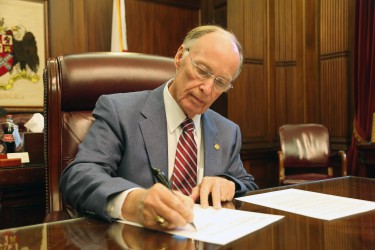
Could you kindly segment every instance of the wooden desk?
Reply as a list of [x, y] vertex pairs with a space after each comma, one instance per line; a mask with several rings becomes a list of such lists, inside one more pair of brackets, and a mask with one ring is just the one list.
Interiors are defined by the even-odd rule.
[[0, 167], [0, 229], [29, 225], [43, 222], [45, 211], [45, 168], [44, 164], [27, 164], [22, 166], [12, 167]]
[[[207, 243], [181, 239], [164, 233], [135, 227], [118, 223], [109, 224], [94, 219], [82, 218], [19, 228], [0, 231], [0, 249], [11, 246], [16, 249], [15, 244], [19, 250], [23, 247], [31, 249], [121, 249], [121, 242], [124, 238], [131, 249], [195, 249], [198, 244], [200, 249], [293, 249], [326, 249], [341, 250], [374, 249], [375, 243], [375, 211], [364, 213], [333, 221], [324, 221], [246, 203], [235, 202], [239, 209], [274, 214], [285, 215], [284, 219], [246, 236], [225, 246], [212, 245]], [[342, 177], [329, 180], [296, 185], [292, 187], [301, 189], [348, 197], [375, 201], [375, 179], [355, 177]], [[292, 186], [290, 186], [261, 190], [249, 194], [266, 192], [288, 188]]]

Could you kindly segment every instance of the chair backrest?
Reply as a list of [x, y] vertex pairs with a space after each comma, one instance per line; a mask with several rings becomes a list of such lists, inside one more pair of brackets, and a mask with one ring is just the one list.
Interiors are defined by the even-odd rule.
[[175, 69], [172, 58], [135, 53], [99, 52], [59, 56], [48, 60], [44, 73], [45, 98], [44, 102], [45, 128], [45, 159], [47, 164], [46, 173], [46, 205], [47, 213], [62, 210], [63, 206], [59, 189], [59, 181], [61, 172], [74, 158], [77, 152], [78, 145], [85, 137], [94, 120], [91, 113], [99, 96], [105, 94], [130, 92], [154, 89], [175, 76]]
[[280, 127], [279, 131], [281, 150], [283, 154], [284, 167], [328, 167], [330, 155], [330, 139], [328, 129], [324, 126], [320, 124], [287, 124]]

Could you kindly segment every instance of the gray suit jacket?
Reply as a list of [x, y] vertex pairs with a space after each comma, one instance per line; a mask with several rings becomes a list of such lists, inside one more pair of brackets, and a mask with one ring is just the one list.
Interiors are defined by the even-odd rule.
[[[108, 198], [115, 194], [133, 187], [139, 187], [150, 188], [155, 182], [150, 167], [156, 167], [162, 169], [167, 175], [168, 171], [167, 127], [163, 95], [165, 84], [152, 91], [147, 91], [106, 95], [100, 97], [93, 112], [95, 121], [83, 142], [79, 146], [78, 153], [75, 159], [64, 171], [61, 176], [60, 187], [64, 200], [82, 213], [98, 216], [107, 220], [111, 220], [105, 208]], [[207, 110], [202, 116], [202, 134], [205, 148], [204, 171], [204, 176], [221, 176], [233, 180], [236, 184], [236, 196], [257, 188], [252, 176], [246, 172], [240, 159], [241, 135], [239, 127], [232, 122], [211, 110]], [[214, 144], [220, 144], [220, 150], [215, 149]]]

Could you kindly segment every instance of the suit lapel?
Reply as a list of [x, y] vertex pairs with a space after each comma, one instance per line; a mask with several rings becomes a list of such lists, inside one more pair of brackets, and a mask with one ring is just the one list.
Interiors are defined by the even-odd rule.
[[155, 167], [160, 169], [166, 173], [168, 172], [168, 158], [167, 135], [167, 129], [164, 103], [163, 98], [163, 91], [165, 84], [151, 92], [144, 106], [141, 111], [144, 118], [139, 124], [143, 137], [147, 154], [149, 158], [149, 162], [151, 167]]
[[219, 137], [219, 131], [216, 125], [213, 121], [208, 118], [207, 112], [201, 116], [202, 121], [202, 129], [204, 141], [204, 176], [211, 176], [216, 175], [220, 173], [222, 154], [221, 148], [223, 143]]

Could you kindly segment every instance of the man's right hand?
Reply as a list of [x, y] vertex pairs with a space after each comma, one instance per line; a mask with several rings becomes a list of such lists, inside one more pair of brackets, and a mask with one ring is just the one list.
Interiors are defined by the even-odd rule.
[[[193, 213], [194, 201], [189, 197], [177, 191], [173, 191], [173, 193], [167, 188], [159, 183], [157, 183], [149, 189], [135, 189], [129, 193], [122, 207], [122, 214], [125, 219], [139, 223], [148, 228], [157, 229], [171, 229], [184, 226], [188, 223], [193, 221]], [[165, 220], [164, 224], [159, 221], [160, 217]]]

